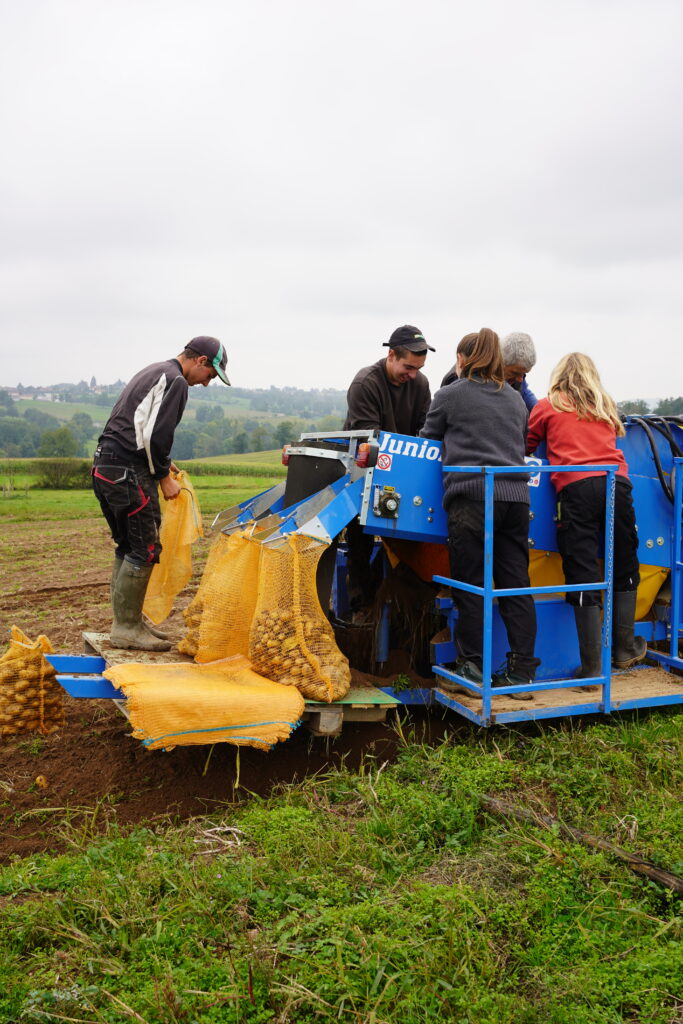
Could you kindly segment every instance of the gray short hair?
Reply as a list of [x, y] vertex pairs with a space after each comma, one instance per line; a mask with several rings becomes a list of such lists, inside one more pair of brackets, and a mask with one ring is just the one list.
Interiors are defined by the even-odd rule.
[[501, 342], [501, 350], [505, 365], [521, 365], [528, 373], [536, 363], [536, 353], [534, 344], [529, 334], [518, 332], [513, 332], [504, 337]]

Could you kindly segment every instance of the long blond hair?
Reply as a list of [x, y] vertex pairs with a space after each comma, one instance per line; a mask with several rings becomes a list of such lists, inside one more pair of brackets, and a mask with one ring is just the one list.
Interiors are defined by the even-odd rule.
[[603, 387], [596, 366], [590, 357], [582, 353], [572, 352], [562, 358], [552, 372], [547, 400], [557, 412], [575, 412], [579, 419], [607, 421], [612, 424], [618, 436], [625, 436], [625, 430], [618, 413], [615, 402]]

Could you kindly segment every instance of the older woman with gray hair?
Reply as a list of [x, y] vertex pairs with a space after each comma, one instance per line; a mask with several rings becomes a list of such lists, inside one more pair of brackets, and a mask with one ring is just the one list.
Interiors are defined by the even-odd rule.
[[536, 353], [534, 344], [530, 335], [522, 332], [513, 332], [504, 337], [501, 342], [501, 350], [505, 366], [504, 371], [506, 382], [510, 384], [515, 390], [519, 391], [529, 412], [536, 405], [538, 400], [529, 387], [526, 380], [526, 376], [536, 363]]
[[[504, 374], [506, 382], [521, 394], [526, 406], [529, 412], [537, 404], [538, 400], [529, 387], [526, 381], [526, 376], [536, 363], [536, 351], [530, 335], [520, 332], [512, 332], [502, 339], [500, 346], [504, 364]], [[441, 383], [442, 388], [458, 380], [457, 363], [444, 377]]]

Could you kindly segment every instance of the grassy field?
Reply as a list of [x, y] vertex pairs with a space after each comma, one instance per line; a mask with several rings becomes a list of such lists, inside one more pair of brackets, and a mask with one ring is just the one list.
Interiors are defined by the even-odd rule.
[[614, 857], [565, 841], [553, 830], [482, 812], [481, 797], [492, 792], [558, 815], [563, 821], [598, 833], [682, 873], [680, 792], [683, 770], [680, 715], [656, 714], [636, 720], [478, 733], [430, 747], [406, 733], [397, 762], [387, 765], [367, 758], [359, 772], [335, 771], [291, 787], [267, 801], [236, 792], [207, 816], [181, 826], [156, 823], [124, 834], [113, 825], [97, 835], [97, 810], [68, 818], [57, 808], [45, 809], [42, 822], [69, 845], [67, 854], [24, 857], [0, 871], [0, 952], [5, 966], [0, 1021], [139, 1021], [143, 1024], [342, 1021], [351, 1024], [620, 1024], [675, 1024], [683, 1011], [682, 903], [666, 890], [633, 874]]
[[90, 416], [94, 422], [103, 426], [109, 415], [113, 402], [107, 406], [101, 406], [90, 403], [51, 402], [28, 399], [20, 399], [15, 402], [14, 415], [22, 415], [28, 409], [36, 410], [50, 415], [61, 421], [69, 421], [75, 413], [84, 413]]
[[[330, 769], [262, 798], [240, 788], [240, 753], [230, 748], [230, 768], [203, 815], [187, 819], [158, 816], [135, 826], [116, 825], [117, 789], [99, 803], [62, 807], [42, 775], [43, 738], [33, 734], [18, 746], [35, 767], [15, 779], [16, 751], [9, 743], [0, 782], [0, 803], [15, 831], [30, 819], [50, 853], [12, 856], [0, 869], [0, 1024], [72, 1021], [84, 1024], [265, 1024], [683, 1024], [683, 901], [670, 890], [630, 871], [616, 856], [565, 839], [559, 830], [488, 811], [484, 798], [494, 796], [592, 833], [683, 877], [683, 713], [665, 711], [478, 731], [449, 717], [447, 739], [428, 743], [406, 716], [397, 726], [398, 755], [380, 759], [369, 750], [356, 771]], [[90, 490], [35, 491], [26, 472], [21, 487], [0, 500], [0, 514], [17, 534], [62, 530], [68, 555], [70, 524], [101, 514]], [[193, 478], [205, 516], [252, 495], [281, 478], [276, 453], [263, 453], [263, 462], [245, 455], [226, 465], [235, 471]], [[69, 613], [68, 591], [41, 596], [40, 544], [7, 541], [7, 558], [22, 558], [22, 583], [54, 618]], [[77, 733], [75, 749], [86, 772], [103, 772], [103, 762], [88, 760], [88, 738]], [[286, 743], [263, 756], [263, 774], [292, 755]], [[78, 569], [109, 560], [109, 550], [90, 554], [82, 543]], [[181, 771], [181, 748], [144, 755], [165, 760], [175, 773]], [[25, 810], [25, 790], [40, 794], [41, 804]], [[297, 779], [309, 771], [310, 744], [298, 769]], [[213, 751], [201, 756], [205, 776]], [[19, 593], [17, 609], [26, 608], [27, 594]]]
[[269, 451], [227, 455], [196, 459], [192, 460], [186, 464], [191, 472], [191, 467], [196, 464], [211, 463], [233, 465], [241, 465], [258, 466], [278, 469], [282, 466], [281, 457], [282, 453], [280, 449]]
[[[0, 496], [0, 521], [15, 522], [30, 521], [38, 523], [43, 520], [81, 518], [101, 515], [99, 505], [91, 490], [49, 490], [27, 489], [18, 485], [16, 490], [9, 496]], [[203, 515], [213, 515], [230, 505], [237, 504], [267, 489], [277, 482], [277, 478], [266, 476], [199, 476], [195, 478], [190, 474]]]
[[[99, 505], [90, 489], [49, 490], [38, 487], [37, 466], [42, 460], [16, 460], [0, 460], [0, 521], [13, 522], [53, 520], [100, 516]], [[201, 465], [189, 461], [180, 464], [190, 476], [203, 513], [212, 516], [229, 505], [237, 504], [277, 483], [286, 472], [279, 460], [279, 453], [253, 453], [246, 456], [235, 456], [229, 463], [222, 460], [200, 460]], [[216, 464], [217, 473], [211, 473], [212, 464]]]

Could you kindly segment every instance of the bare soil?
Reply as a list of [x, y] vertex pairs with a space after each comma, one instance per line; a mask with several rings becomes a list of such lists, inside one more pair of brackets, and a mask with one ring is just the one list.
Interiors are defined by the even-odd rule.
[[[178, 747], [170, 752], [148, 751], [130, 737], [128, 721], [111, 701], [78, 700], [65, 696], [65, 726], [45, 739], [36, 734], [0, 739], [0, 860], [37, 851], [59, 849], [67, 841], [59, 832], [66, 821], [96, 831], [109, 818], [124, 826], [209, 814], [218, 807], [255, 793], [264, 796], [280, 786], [329, 769], [343, 762], [353, 769], [367, 753], [382, 762], [395, 756], [398, 738], [391, 723], [348, 723], [337, 739], [314, 738], [302, 728], [268, 754], [247, 747], [238, 751], [226, 743], [211, 747]], [[0, 639], [6, 639], [13, 623], [32, 638], [45, 633], [57, 652], [82, 653], [82, 631], [107, 632], [110, 625], [109, 576], [113, 550], [106, 527], [98, 518], [3, 525], [0, 540]], [[206, 539], [195, 545], [195, 573], [164, 627], [183, 635], [182, 611], [196, 591], [209, 545]], [[414, 709], [410, 717], [427, 741], [436, 740], [453, 729], [453, 722]], [[415, 685], [432, 685], [411, 673], [407, 664], [400, 660], [388, 665], [388, 681], [397, 673], [410, 677]], [[355, 672], [355, 683], [368, 678]]]

